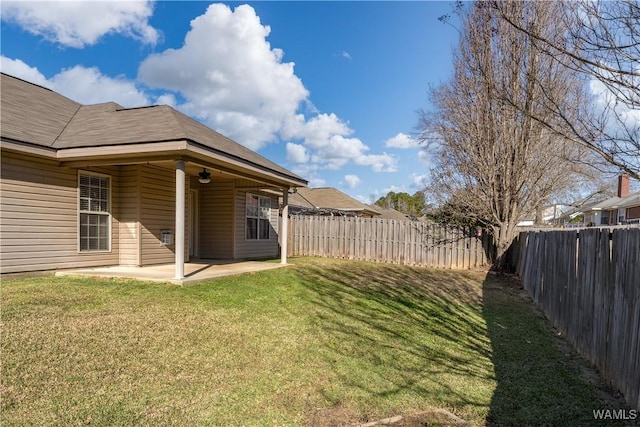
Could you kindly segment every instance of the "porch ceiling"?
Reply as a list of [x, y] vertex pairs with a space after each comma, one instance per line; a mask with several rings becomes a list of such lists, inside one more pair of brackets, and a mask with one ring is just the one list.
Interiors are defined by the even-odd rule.
[[304, 187], [307, 181], [295, 175], [290, 175], [252, 163], [246, 160], [227, 156], [193, 144], [188, 141], [172, 141], [150, 144], [130, 144], [122, 146], [77, 148], [58, 150], [56, 156], [64, 167], [78, 167], [137, 164], [156, 164], [175, 169], [175, 160], [184, 160], [188, 169], [186, 172], [191, 175], [195, 174], [203, 167], [217, 172], [219, 176], [225, 175], [230, 177], [246, 179], [264, 183], [277, 188]]

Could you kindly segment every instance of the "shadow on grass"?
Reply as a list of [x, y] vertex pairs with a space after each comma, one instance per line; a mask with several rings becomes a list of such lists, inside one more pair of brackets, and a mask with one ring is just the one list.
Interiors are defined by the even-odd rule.
[[517, 279], [507, 276], [494, 276], [489, 274], [483, 282], [483, 314], [491, 342], [492, 358], [497, 384], [493, 394], [486, 422], [487, 426], [603, 426], [634, 425], [633, 421], [607, 420], [594, 420], [594, 409], [621, 409], [625, 403], [609, 400], [605, 402], [595, 386], [590, 383], [584, 372], [585, 363], [570, 346], [559, 337], [544, 316], [526, 296]]
[[444, 408], [466, 419], [480, 420], [485, 416], [493, 385], [490, 345], [482, 315], [480, 278], [469, 274], [446, 271], [354, 262], [336, 263], [307, 264], [300, 272], [307, 294], [314, 307], [314, 330], [320, 335], [322, 360], [332, 368], [321, 391], [329, 403], [339, 407], [349, 406], [363, 421], [432, 408]]
[[[392, 265], [334, 261], [306, 263], [298, 272], [306, 293], [305, 299], [312, 303], [313, 332], [318, 335], [319, 357], [327, 373], [325, 378], [318, 378], [318, 388], [330, 406], [321, 415], [324, 423], [311, 423], [318, 425], [344, 425], [438, 408], [442, 408], [475, 425], [500, 426], [604, 426], [630, 425], [628, 421], [594, 420], [593, 409], [618, 408], [605, 401], [584, 374], [582, 360], [555, 333], [545, 318], [524, 295], [518, 281], [509, 277], [443, 270], [433, 270]], [[411, 425], [456, 425], [423, 420]], [[341, 411], [343, 418], [325, 421]]]

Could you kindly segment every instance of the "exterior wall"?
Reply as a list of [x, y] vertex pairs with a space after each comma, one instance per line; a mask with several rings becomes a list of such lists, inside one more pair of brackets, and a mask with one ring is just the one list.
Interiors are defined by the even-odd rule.
[[[0, 182], [0, 273], [10, 273], [114, 265], [148, 265], [175, 262], [174, 245], [165, 246], [160, 243], [161, 230], [168, 229], [175, 233], [175, 170], [151, 165], [136, 165], [84, 168], [80, 169], [109, 175], [111, 179], [111, 250], [100, 252], [78, 252], [78, 169], [58, 167], [57, 162], [23, 154], [3, 151], [1, 157]], [[200, 185], [195, 178], [186, 178], [186, 218], [189, 218], [188, 192], [192, 186], [199, 190], [199, 250], [201, 258], [238, 259], [273, 257], [278, 255], [279, 206], [277, 197], [271, 195], [270, 240], [246, 240], [245, 235], [245, 192], [260, 194], [257, 190], [237, 189], [235, 186], [250, 187], [250, 181], [223, 181]], [[185, 260], [188, 260], [189, 248], [185, 243]], [[189, 235], [188, 220], [185, 220], [187, 241]]]
[[1, 273], [6, 273], [73, 268], [119, 264], [119, 200], [117, 196], [119, 189], [119, 169], [114, 167], [106, 168], [87, 168], [82, 170], [104, 173], [111, 177], [111, 250], [104, 252], [78, 252], [78, 169], [60, 167], [53, 161], [16, 153], [3, 151], [1, 157], [0, 182], [0, 230], [1, 240], [0, 245]]
[[627, 220], [640, 219], [640, 206], [634, 206], [636, 207], [631, 207], [627, 208], [626, 217]]
[[585, 213], [585, 218], [584, 220], [585, 224], [598, 225], [600, 225], [601, 219], [600, 211], [590, 211], [592, 212]]
[[[139, 178], [140, 228], [140, 238], [141, 244], [140, 265], [148, 265], [166, 263], [173, 263], [175, 259], [174, 251], [175, 245], [161, 245], [161, 230], [168, 229], [172, 231], [175, 239], [175, 170], [162, 168], [154, 166], [140, 166]], [[185, 218], [185, 237], [188, 236], [188, 222]], [[186, 193], [188, 196], [190, 179], [186, 179]], [[185, 245], [185, 260], [188, 260], [188, 245]], [[188, 218], [188, 204], [185, 217]]]
[[239, 259], [264, 258], [277, 256], [279, 248], [278, 241], [278, 233], [279, 213], [278, 198], [271, 195], [271, 217], [270, 221], [271, 227], [269, 240], [247, 240], [245, 236], [246, 220], [246, 193], [262, 194], [256, 191], [237, 190], [235, 194], [235, 225], [234, 229], [235, 241], [235, 245], [234, 258]]
[[200, 238], [200, 258], [227, 259], [234, 259], [234, 181], [213, 181], [208, 184], [199, 185], [199, 192], [200, 208], [199, 212]]
[[138, 266], [141, 264], [140, 249], [140, 199], [138, 196], [139, 176], [141, 167], [136, 165], [121, 166], [121, 182], [119, 195], [120, 205], [119, 225], [120, 235], [120, 244], [119, 263], [122, 265], [133, 265]]

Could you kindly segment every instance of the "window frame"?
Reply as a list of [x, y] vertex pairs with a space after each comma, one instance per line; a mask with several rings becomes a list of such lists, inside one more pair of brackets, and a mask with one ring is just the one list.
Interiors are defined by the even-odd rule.
[[[78, 253], [108, 253], [112, 251], [112, 178], [110, 175], [84, 170], [78, 170], [77, 181], [77, 249]], [[89, 218], [96, 216], [106, 217], [107, 233], [106, 238], [107, 242], [106, 249], [82, 249], [82, 219], [83, 215], [89, 215]], [[89, 209], [82, 209], [82, 184], [81, 182], [83, 177], [95, 177], [106, 180], [107, 197], [104, 201], [106, 202], [106, 210], [92, 210], [89, 202]], [[98, 231], [98, 246], [100, 246], [100, 237]], [[101, 201], [104, 199], [100, 198], [97, 200]]]
[[[244, 233], [245, 241], [267, 241], [271, 240], [271, 231], [272, 199], [271, 197], [247, 192], [245, 195], [245, 231]], [[255, 232], [257, 237], [249, 237], [249, 228], [248, 223], [250, 219], [256, 220]], [[258, 199], [257, 206], [249, 205], [249, 199], [254, 197]], [[257, 210], [255, 215], [249, 213], [249, 208], [256, 208]], [[262, 232], [265, 226], [260, 224], [266, 224], [266, 237], [260, 237], [264, 234]], [[266, 217], [261, 215], [265, 207], [267, 211]], [[263, 206], [262, 201], [267, 201], [269, 206]]]

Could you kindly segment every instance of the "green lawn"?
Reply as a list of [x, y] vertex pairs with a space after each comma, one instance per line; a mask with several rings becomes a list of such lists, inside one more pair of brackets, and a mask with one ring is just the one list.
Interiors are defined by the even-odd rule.
[[603, 425], [592, 420], [592, 410], [605, 407], [592, 387], [580, 373], [576, 356], [558, 346], [547, 322], [498, 278], [481, 273], [434, 270], [381, 264], [300, 258], [291, 267], [213, 280], [187, 287], [120, 280], [97, 280], [47, 277], [3, 280], [1, 293], [2, 359], [2, 426], [49, 425], [117, 425], [314, 426], [347, 425], [398, 415], [425, 413], [414, 425], [448, 424], [436, 411], [445, 410], [476, 425]]

